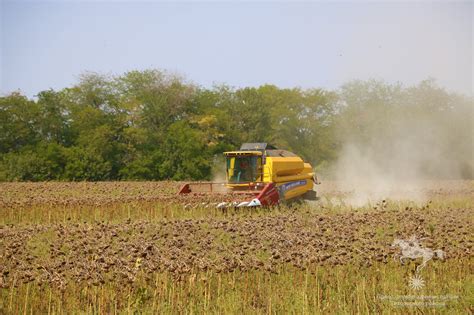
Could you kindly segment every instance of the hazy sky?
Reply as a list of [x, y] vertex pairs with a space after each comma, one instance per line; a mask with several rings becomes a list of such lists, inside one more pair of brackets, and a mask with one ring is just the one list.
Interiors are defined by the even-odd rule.
[[348, 80], [373, 78], [412, 84], [431, 77], [450, 90], [473, 95], [473, 2], [405, 2], [399, 3], [377, 2], [316, 3], [264, 2], [228, 2], [224, 3], [202, 2], [182, 3], [160, 2], [103, 2], [99, 3], [72, 1], [39, 2], [1, 1], [1, 35], [0, 92], [4, 94], [18, 89], [30, 97], [47, 88], [59, 89], [74, 84], [81, 73], [91, 71], [109, 74], [120, 74], [128, 70], [158, 68], [181, 74], [195, 83], [208, 87], [216, 83], [226, 83], [233, 86], [257, 86], [268, 82], [283, 87], [317, 87], [336, 88]]

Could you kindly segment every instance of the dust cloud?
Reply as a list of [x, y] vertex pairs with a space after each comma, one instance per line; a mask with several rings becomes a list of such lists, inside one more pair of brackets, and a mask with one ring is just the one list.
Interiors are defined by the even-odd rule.
[[451, 179], [474, 179], [473, 128], [474, 119], [472, 99], [438, 92], [439, 90], [422, 88], [424, 89], [412, 89], [407, 93], [400, 92], [387, 98], [397, 102], [388, 104], [379, 98], [373, 107], [359, 107], [359, 111], [352, 105], [358, 101], [349, 97], [346, 108], [347, 114], [341, 120], [339, 126], [342, 146], [336, 162], [333, 166], [333, 177], [338, 190], [344, 193], [343, 202], [355, 206], [361, 206], [369, 203], [373, 204], [385, 199], [394, 200], [409, 200], [419, 203], [427, 201], [426, 186], [428, 182]]

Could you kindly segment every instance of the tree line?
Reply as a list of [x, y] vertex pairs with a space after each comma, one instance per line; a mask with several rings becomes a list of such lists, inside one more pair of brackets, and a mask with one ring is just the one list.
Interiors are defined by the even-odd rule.
[[52, 89], [40, 92], [32, 99], [16, 92], [0, 97], [0, 181], [91, 180], [209, 180], [221, 167], [223, 151], [238, 149], [243, 142], [267, 142], [294, 152], [313, 164], [318, 172], [329, 173], [344, 146], [349, 143], [361, 145], [372, 143], [375, 138], [389, 141], [400, 133], [400, 121], [408, 129], [427, 122], [438, 127], [427, 132], [439, 134], [443, 141], [434, 145], [448, 156], [465, 158], [458, 165], [461, 177], [472, 177], [472, 98], [448, 92], [429, 79], [411, 87], [377, 81], [351, 81], [335, 91], [322, 89], [280, 88], [271, 84], [258, 87], [234, 88], [224, 85], [207, 88], [198, 86], [180, 77], [158, 70], [130, 71], [120, 76], [109, 76], [93, 73], [84, 74], [74, 86], [56, 91]]

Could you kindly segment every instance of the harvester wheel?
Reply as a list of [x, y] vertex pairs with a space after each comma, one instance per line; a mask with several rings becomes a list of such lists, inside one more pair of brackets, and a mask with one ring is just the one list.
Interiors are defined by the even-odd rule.
[[307, 191], [304, 195], [303, 193], [302, 197], [305, 201], [306, 200], [314, 200], [312, 201], [318, 200], [317, 193], [317, 192], [313, 190], [311, 190]]

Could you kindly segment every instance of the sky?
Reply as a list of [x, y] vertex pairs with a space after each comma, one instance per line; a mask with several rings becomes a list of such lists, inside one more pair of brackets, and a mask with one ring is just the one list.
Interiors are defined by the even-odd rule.
[[346, 82], [356, 79], [376, 79], [412, 85], [431, 77], [450, 91], [473, 95], [473, 2], [296, 2], [97, 2], [72, 1], [34, 2], [0, 0], [0, 95], [19, 90], [30, 98], [45, 89], [60, 89], [74, 85], [82, 72], [95, 72], [112, 75], [119, 75], [131, 70], [160, 69], [184, 76], [188, 80], [204, 87], [222, 84], [238, 87], [274, 84], [281, 87], [321, 88], [336, 89]]

